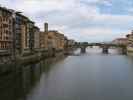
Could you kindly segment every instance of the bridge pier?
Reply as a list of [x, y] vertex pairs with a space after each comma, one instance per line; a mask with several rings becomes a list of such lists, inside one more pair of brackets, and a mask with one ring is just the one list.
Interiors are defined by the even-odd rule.
[[102, 47], [102, 52], [106, 54], [110, 53], [109, 52], [109, 48], [107, 46], [103, 46], [105, 47]]
[[125, 47], [123, 48], [122, 49], [122, 54], [127, 54], [127, 48]]
[[81, 48], [81, 53], [86, 53], [86, 48], [87, 47], [83, 46], [79, 48]]
[[106, 54], [110, 53], [109, 52], [109, 48], [111, 47], [120, 48], [122, 53], [123, 54], [127, 54], [127, 50], [126, 45], [110, 44], [112, 43], [108, 44], [110, 43], [89, 43], [91, 44], [87, 43], [83, 42], [84, 43], [79, 43], [75, 45], [76, 47], [81, 49], [80, 53], [81, 52], [82, 53], [86, 53], [86, 49], [89, 45], [92, 49], [93, 46], [100, 46], [98, 47], [102, 48], [102, 52]]

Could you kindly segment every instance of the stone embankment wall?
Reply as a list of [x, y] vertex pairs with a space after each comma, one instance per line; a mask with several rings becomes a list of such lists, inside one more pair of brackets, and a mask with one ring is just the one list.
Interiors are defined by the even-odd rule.
[[52, 58], [59, 56], [63, 56], [62, 55], [64, 56], [64, 51], [62, 50], [55, 51], [54, 49], [54, 51], [50, 50], [46, 50], [48, 51], [44, 51], [36, 53], [26, 56], [27, 55], [22, 56], [18, 55], [20, 56], [15, 56], [15, 58], [14, 58], [10, 56], [4, 56], [0, 58], [0, 74], [3, 73], [17, 70], [18, 69], [20, 68], [18, 66], [20, 65], [21, 68], [21, 65], [30, 63], [34, 63], [45, 59]]

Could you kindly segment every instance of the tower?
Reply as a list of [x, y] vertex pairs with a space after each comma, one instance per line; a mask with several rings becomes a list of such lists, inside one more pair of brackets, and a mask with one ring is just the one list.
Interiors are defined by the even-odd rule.
[[44, 32], [48, 32], [48, 23], [44, 23]]

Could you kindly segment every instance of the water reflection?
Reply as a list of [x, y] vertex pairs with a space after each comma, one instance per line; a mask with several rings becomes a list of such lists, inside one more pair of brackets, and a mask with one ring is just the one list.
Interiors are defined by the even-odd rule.
[[[32, 88], [39, 82], [41, 75], [43, 72], [48, 73], [51, 67], [49, 66], [59, 60], [59, 58], [50, 58], [50, 59], [39, 61], [41, 62], [24, 65], [21, 65], [20, 69], [15, 72], [8, 73], [5, 75], [1, 75], [0, 78], [0, 100], [24, 100], [26, 99], [26, 95], [31, 91], [32, 91]], [[16, 67], [18, 67], [17, 65]]]
[[[3, 100], [18, 100], [19, 98], [23, 99], [21, 98], [25, 98], [25, 96], [29, 91], [35, 83], [36, 79], [35, 75], [34, 74], [35, 72], [33, 68], [30, 68], [35, 65], [29, 65], [31, 66], [27, 66], [23, 67], [21, 71], [17, 73], [8, 73], [8, 75], [2, 76], [0, 78], [1, 79], [0, 82], [0, 87], [1, 85], [0, 92], [0, 99]], [[40, 72], [39, 74], [36, 72], [38, 75], [36, 76], [39, 76]]]
[[[133, 58], [125, 55], [120, 55], [118, 51], [115, 49], [110, 49], [110, 54], [102, 54], [102, 50], [96, 47], [97, 48], [87, 48], [87, 53], [85, 54], [80, 54], [80, 50], [75, 51], [76, 56], [73, 55], [66, 57], [51, 58], [35, 63], [25, 65], [21, 65], [20, 69], [17, 71], [13, 73], [9, 73], [6, 75], [0, 76], [0, 100], [133, 100]], [[15, 66], [18, 67], [20, 66]]]

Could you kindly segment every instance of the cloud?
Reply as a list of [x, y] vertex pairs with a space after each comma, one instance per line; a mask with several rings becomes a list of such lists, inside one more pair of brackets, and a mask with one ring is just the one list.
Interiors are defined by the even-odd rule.
[[[123, 36], [132, 29], [133, 23], [133, 16], [130, 14], [122, 14], [116, 13], [118, 14], [113, 14], [113, 12], [117, 9], [111, 9], [121, 0], [115, 1], [117, 0], [1, 0], [1, 4], [7, 7], [22, 11], [25, 15], [30, 17], [31, 19], [35, 21], [38, 26], [43, 30], [43, 22], [47, 21], [49, 24], [49, 28], [58, 30], [62, 32], [66, 35], [77, 40], [82, 41], [99, 41], [103, 40], [107, 41], [120, 36]], [[106, 11], [109, 7], [112, 11], [108, 13], [102, 12], [103, 8], [99, 5], [105, 6], [104, 10]], [[124, 6], [120, 8], [116, 10], [126, 9], [128, 8]]]

